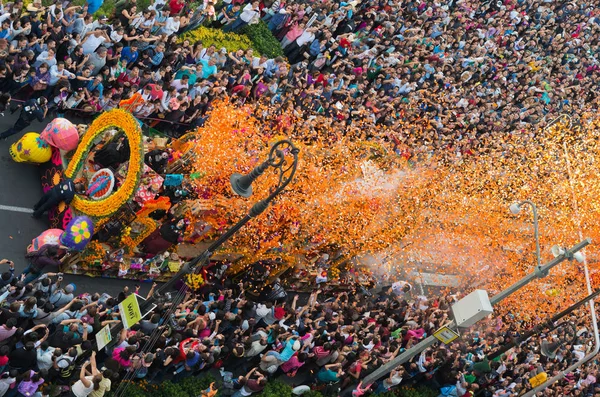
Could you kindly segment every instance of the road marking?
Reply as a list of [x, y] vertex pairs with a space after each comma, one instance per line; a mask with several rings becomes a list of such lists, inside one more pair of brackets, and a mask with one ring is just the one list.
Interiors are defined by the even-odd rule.
[[29, 213], [33, 213], [34, 212], [33, 209], [21, 207], [12, 206], [0, 205], [0, 210], [8, 211], [13, 212]]

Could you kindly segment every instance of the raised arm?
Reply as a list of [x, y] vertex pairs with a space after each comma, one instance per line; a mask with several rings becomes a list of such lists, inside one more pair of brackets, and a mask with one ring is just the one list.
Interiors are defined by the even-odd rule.
[[79, 377], [85, 388], [87, 388], [91, 387], [92, 383], [92, 382], [87, 379], [86, 378], [86, 370], [89, 365], [90, 365], [90, 361], [87, 361], [81, 368]]
[[96, 357], [96, 353], [97, 352], [93, 351], [92, 352], [90, 359], [92, 375], [96, 375], [99, 373], [97, 368]]

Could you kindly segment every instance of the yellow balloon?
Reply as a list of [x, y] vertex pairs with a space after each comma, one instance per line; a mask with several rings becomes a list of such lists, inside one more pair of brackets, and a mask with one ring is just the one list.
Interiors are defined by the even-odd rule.
[[40, 134], [32, 132], [25, 134], [20, 140], [16, 142], [9, 148], [9, 152], [12, 158], [15, 162], [24, 163], [24, 162], [41, 164], [39, 163], [44, 163], [50, 160], [52, 155], [52, 151], [48, 143], [41, 139]]

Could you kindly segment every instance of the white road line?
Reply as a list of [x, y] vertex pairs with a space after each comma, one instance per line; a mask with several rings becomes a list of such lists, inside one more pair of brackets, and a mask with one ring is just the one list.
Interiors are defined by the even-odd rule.
[[29, 213], [33, 213], [34, 212], [33, 209], [21, 207], [12, 206], [0, 205], [0, 210], [8, 211], [13, 212]]

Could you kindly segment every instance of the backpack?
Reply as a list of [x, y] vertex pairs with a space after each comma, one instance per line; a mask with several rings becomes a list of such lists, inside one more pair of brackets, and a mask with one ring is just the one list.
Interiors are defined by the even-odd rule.
[[64, 368], [59, 368], [59, 373], [60, 377], [65, 379], [70, 378], [74, 371], [76, 367], [75, 358], [71, 358], [61, 357], [57, 362], [57, 366], [59, 362], [64, 361], [68, 362], [68, 366]]
[[437, 397], [456, 397], [457, 395], [457, 390], [455, 386], [451, 385], [447, 386], [445, 386], [440, 389], [440, 395]]
[[137, 379], [141, 379], [145, 377], [148, 373], [148, 368], [142, 365], [142, 366], [135, 371], [135, 375]]

